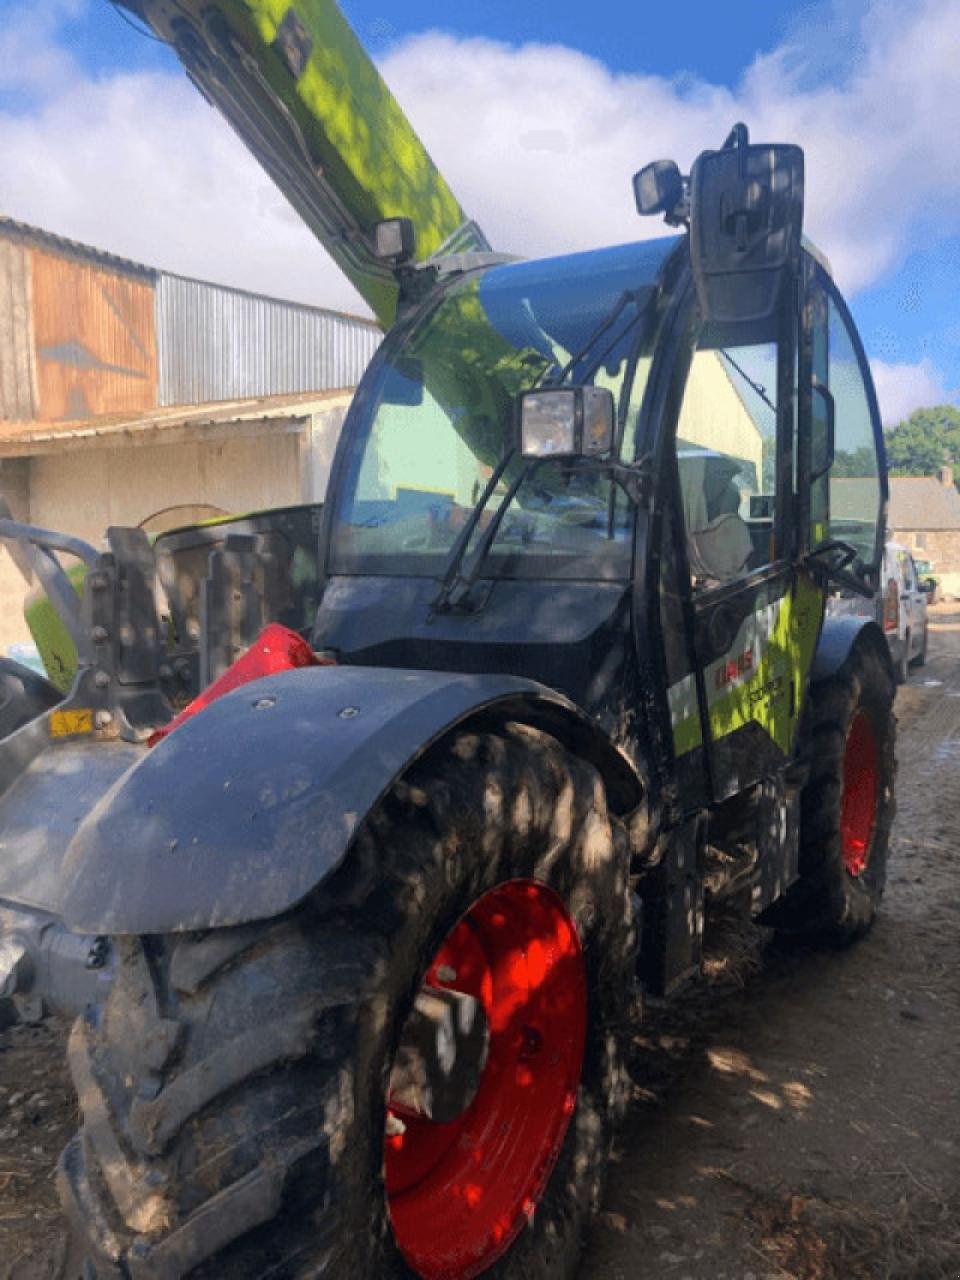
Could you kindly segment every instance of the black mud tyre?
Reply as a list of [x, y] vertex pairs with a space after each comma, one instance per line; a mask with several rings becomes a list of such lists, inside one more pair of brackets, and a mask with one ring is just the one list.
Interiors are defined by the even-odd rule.
[[[310, 1276], [344, 1280], [483, 1275], [500, 1280], [553, 1280], [574, 1276], [581, 1234], [597, 1204], [614, 1131], [629, 1095], [625, 1048], [637, 1014], [634, 932], [626, 839], [595, 770], [539, 731], [514, 723], [495, 730], [459, 733], [435, 748], [387, 795], [363, 826], [345, 863], [307, 902], [283, 919], [204, 934], [120, 940], [119, 972], [102, 1009], [75, 1023], [68, 1055], [82, 1110], [82, 1127], [61, 1158], [58, 1187], [74, 1233], [66, 1280], [122, 1277], [138, 1280], [246, 1280]], [[443, 1232], [444, 1204], [401, 1240], [384, 1180], [387, 1133], [387, 1085], [401, 1031], [429, 967], [474, 910], [524, 890], [570, 925], [584, 985], [582, 1060], [553, 1149], [544, 1155], [537, 1192], [500, 1224], [505, 1252], [472, 1246], [482, 1265], [451, 1263]], [[538, 1031], [522, 1026], [523, 1070], [537, 1086], [528, 1096], [535, 1101], [551, 1085], [551, 1062], [536, 1058]], [[505, 1180], [507, 1148], [476, 1149], [480, 1199]], [[540, 1004], [541, 1031], [568, 1024]], [[527, 1000], [534, 993], [532, 947], [524, 952]]]
[[839, 946], [861, 938], [874, 922], [885, 885], [890, 831], [895, 811], [895, 746], [894, 685], [888, 665], [876, 644], [860, 642], [834, 677], [811, 686], [805, 721], [804, 753], [811, 770], [801, 795], [800, 818], [799, 880], [766, 914], [763, 921], [786, 934], [804, 934]]
[[902, 685], [908, 680], [910, 663], [909, 656], [911, 637], [909, 630], [905, 633], [896, 663], [894, 665], [895, 680], [897, 685]]
[[923, 625], [923, 631], [921, 648], [915, 657], [910, 660], [910, 666], [917, 668], [921, 668], [926, 665], [928, 649], [928, 633], [929, 627], [926, 620]]

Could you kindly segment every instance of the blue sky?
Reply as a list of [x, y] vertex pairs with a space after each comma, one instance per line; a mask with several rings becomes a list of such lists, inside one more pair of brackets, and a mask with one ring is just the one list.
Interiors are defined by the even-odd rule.
[[[931, 134], [960, 139], [960, 85], [941, 48], [960, 39], [956, 0], [922, 0], [903, 7], [890, 0], [736, 0], [664, 4], [556, 0], [342, 0], [345, 11], [463, 201], [498, 243], [525, 253], [550, 252], [650, 234], [654, 228], [632, 223], [627, 199], [630, 170], [657, 154], [674, 154], [682, 164], [721, 136], [740, 113], [808, 149], [808, 227], [832, 258], [872, 358], [888, 420], [929, 400], [960, 400], [960, 145], [942, 158], [922, 141]], [[160, 266], [348, 307], [352, 301], [306, 243], [294, 218], [188, 86], [168, 50], [133, 30], [106, 0], [0, 0], [0, 132], [6, 157], [0, 177], [0, 210]], [[471, 106], [451, 121], [451, 92]]]

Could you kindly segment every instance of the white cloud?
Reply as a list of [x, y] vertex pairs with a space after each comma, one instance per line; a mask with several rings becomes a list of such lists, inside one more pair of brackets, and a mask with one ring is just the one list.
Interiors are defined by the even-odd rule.
[[803, 47], [793, 43], [756, 59], [735, 91], [691, 80], [671, 81], [651, 75], [615, 75], [596, 61], [562, 47], [532, 46], [516, 49], [486, 41], [431, 34], [408, 41], [385, 57], [383, 71], [463, 203], [496, 243], [528, 253], [549, 252], [662, 233], [662, 225], [640, 224], [633, 209], [629, 178], [634, 170], [650, 159], [668, 155], [687, 166], [701, 148], [719, 145], [734, 120], [747, 120], [754, 137], [799, 141], [807, 152], [807, 228], [832, 260], [842, 288], [851, 293], [872, 283], [904, 253], [917, 226], [935, 207], [939, 234], [960, 231], [960, 171], [954, 139], [960, 135], [960, 79], [956, 74], [956, 50], [960, 45], [960, 6], [948, 0], [929, 0], [889, 21], [889, 6], [879, 2], [861, 20], [861, 58], [842, 84], [835, 79], [810, 87]]
[[915, 409], [948, 403], [949, 395], [939, 371], [928, 358], [916, 363], [891, 363], [875, 359], [870, 362], [883, 422], [885, 426], [893, 426], [907, 418]]
[[[734, 120], [746, 119], [755, 137], [798, 140], [807, 151], [807, 228], [833, 261], [841, 287], [849, 293], [866, 287], [901, 259], [924, 220], [944, 236], [960, 232], [960, 172], [955, 141], [960, 135], [960, 80], [954, 67], [960, 40], [960, 6], [952, 0], [932, 0], [907, 8], [875, 0], [858, 19], [855, 64], [826, 82], [813, 76], [801, 27], [783, 47], [759, 57], [734, 90], [690, 79], [670, 80], [648, 74], [616, 75], [599, 62], [567, 48], [546, 45], [515, 48], [483, 40], [460, 40], [434, 33], [403, 41], [381, 60], [385, 75], [464, 205], [498, 247], [536, 255], [665, 233], [661, 222], [637, 219], [629, 180], [634, 169], [657, 156], [673, 156], [685, 167], [702, 147], [718, 145]], [[67, 54], [54, 40], [55, 22], [37, 20], [29, 80], [41, 99], [34, 111], [1, 117], [0, 208], [18, 217], [170, 269], [310, 301], [358, 308], [356, 296], [230, 131], [181, 76], [161, 74], [121, 74], [97, 79], [60, 75]]]
[[[51, 23], [31, 17], [7, 28], [9, 49], [32, 48], [32, 61], [17, 78], [9, 70], [0, 80], [0, 88], [43, 90], [40, 103], [31, 110], [0, 114], [0, 136], [3, 142], [0, 170], [0, 212], [127, 257], [171, 270], [314, 303], [365, 311], [363, 303], [234, 134], [182, 76], [159, 73], [116, 74], [97, 79], [84, 77], [50, 38]], [[4, 43], [0, 38], [0, 66], [4, 65]]]

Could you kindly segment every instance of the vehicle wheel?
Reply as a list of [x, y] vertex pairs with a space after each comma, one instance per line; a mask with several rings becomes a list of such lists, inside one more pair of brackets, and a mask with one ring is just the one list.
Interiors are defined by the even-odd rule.
[[910, 665], [916, 667], [923, 667], [927, 661], [928, 638], [928, 623], [925, 622], [923, 628], [923, 635], [921, 648], [917, 655], [912, 659]]
[[894, 689], [886, 664], [872, 648], [857, 645], [837, 675], [810, 688], [805, 751], [812, 770], [801, 796], [800, 821], [799, 880], [766, 914], [763, 922], [788, 933], [818, 934], [833, 942], [849, 942], [863, 935], [873, 923], [885, 885], [889, 834], [894, 814], [895, 742], [896, 720], [892, 710]]
[[903, 684], [908, 680], [910, 660], [909, 658], [911, 637], [909, 630], [905, 634], [900, 653], [894, 668], [896, 682], [899, 686]]
[[[597, 772], [541, 732], [514, 723], [495, 733], [460, 733], [431, 751], [382, 801], [364, 824], [345, 863], [303, 906], [274, 922], [191, 935], [119, 940], [123, 958], [103, 1009], [76, 1022], [68, 1054], [82, 1109], [83, 1126], [62, 1157], [58, 1184], [85, 1262], [66, 1277], [286, 1278], [467, 1280], [485, 1273], [526, 1280], [573, 1276], [582, 1228], [598, 1202], [613, 1129], [626, 1103], [625, 1041], [635, 1022], [635, 949], [626, 836], [608, 810]], [[423, 985], [480, 1002], [488, 1036], [485, 1060], [469, 1063], [480, 1083], [457, 1115], [436, 1122], [387, 1100], [393, 1070]]]

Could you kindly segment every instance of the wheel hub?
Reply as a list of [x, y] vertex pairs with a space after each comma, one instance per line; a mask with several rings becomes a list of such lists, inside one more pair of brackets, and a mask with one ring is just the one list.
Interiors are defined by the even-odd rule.
[[856, 877], [862, 875], [868, 864], [879, 794], [879, 761], [877, 744], [871, 720], [866, 712], [860, 708], [856, 713], [850, 725], [845, 748], [841, 824], [842, 849], [844, 865], [849, 874]]
[[[553, 1170], [576, 1105], [586, 1035], [587, 1007], [585, 966], [576, 929], [562, 902], [549, 888], [531, 881], [511, 881], [482, 896], [450, 933], [427, 972], [424, 987], [451, 991], [480, 1003], [488, 1041], [475, 1090], [470, 1088], [469, 1038], [457, 1039], [457, 1069], [465, 1073], [467, 1088], [451, 1095], [469, 1102], [455, 1118], [442, 1122], [404, 1106], [392, 1091], [398, 1076], [392, 1074], [385, 1152], [385, 1176], [390, 1213], [397, 1244], [412, 1269], [425, 1280], [473, 1280], [504, 1254], [529, 1220]], [[408, 1022], [400, 1046], [415, 1040]]]

